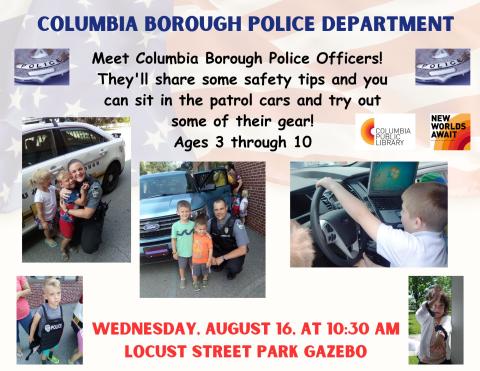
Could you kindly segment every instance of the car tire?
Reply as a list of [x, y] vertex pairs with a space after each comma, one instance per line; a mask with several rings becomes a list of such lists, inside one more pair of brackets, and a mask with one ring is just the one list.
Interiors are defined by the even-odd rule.
[[106, 171], [104, 175], [102, 184], [103, 192], [106, 194], [111, 192], [115, 189], [118, 184], [121, 171], [120, 165], [116, 162], [115, 162], [111, 164], [110, 164]]

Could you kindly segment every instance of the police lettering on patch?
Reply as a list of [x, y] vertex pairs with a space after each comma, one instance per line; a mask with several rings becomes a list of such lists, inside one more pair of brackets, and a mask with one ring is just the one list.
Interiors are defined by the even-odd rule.
[[53, 325], [46, 324], [44, 328], [45, 332], [47, 332], [47, 333], [53, 330], [57, 330], [62, 328], [62, 324], [60, 322], [59, 324]]

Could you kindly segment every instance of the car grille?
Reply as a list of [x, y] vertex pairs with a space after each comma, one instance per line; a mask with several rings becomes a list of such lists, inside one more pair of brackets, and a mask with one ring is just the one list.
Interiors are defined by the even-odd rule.
[[143, 238], [162, 237], [171, 235], [171, 225], [179, 219], [178, 215], [170, 215], [168, 216], [148, 219], [144, 219], [140, 221], [140, 237]]

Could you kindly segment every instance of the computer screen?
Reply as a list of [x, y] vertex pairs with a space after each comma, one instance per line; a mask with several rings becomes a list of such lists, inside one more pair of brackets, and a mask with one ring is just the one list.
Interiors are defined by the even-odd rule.
[[404, 191], [407, 188], [414, 183], [418, 166], [418, 162], [372, 162], [371, 165], [369, 180], [368, 191], [369, 196], [400, 196]]

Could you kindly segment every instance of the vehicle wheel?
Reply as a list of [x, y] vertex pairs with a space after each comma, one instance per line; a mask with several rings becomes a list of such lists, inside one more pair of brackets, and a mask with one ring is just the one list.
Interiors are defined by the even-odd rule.
[[118, 163], [114, 162], [115, 163], [110, 164], [106, 171], [104, 175], [102, 184], [103, 192], [106, 194], [111, 192], [115, 189], [118, 184], [120, 173], [121, 171], [120, 166]]

